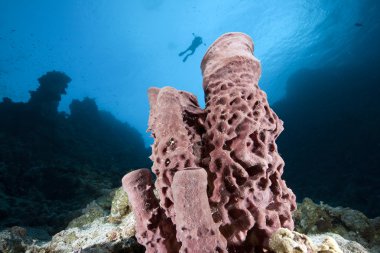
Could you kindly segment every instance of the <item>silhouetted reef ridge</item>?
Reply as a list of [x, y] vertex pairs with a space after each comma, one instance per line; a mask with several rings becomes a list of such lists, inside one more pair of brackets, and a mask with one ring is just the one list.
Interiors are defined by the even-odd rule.
[[78, 215], [79, 210], [90, 201], [120, 184], [120, 178], [126, 171], [139, 167], [150, 166], [149, 155], [149, 150], [145, 148], [141, 135], [133, 128], [126, 123], [122, 123], [110, 113], [99, 109], [94, 99], [88, 98], [81, 100], [74, 99], [70, 105], [70, 114], [58, 111], [59, 103], [66, 90], [71, 79], [64, 72], [52, 71], [47, 73], [38, 79], [40, 86], [34, 91], [30, 91], [30, 99], [26, 102], [14, 102], [9, 98], [4, 97], [0, 105], [0, 222], [0, 226], [22, 225], [27, 226], [44, 226], [51, 234], [65, 227], [71, 219]]

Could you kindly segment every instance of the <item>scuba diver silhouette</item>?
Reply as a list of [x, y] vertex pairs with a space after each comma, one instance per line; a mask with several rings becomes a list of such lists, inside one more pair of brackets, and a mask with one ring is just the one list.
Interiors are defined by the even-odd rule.
[[195, 37], [194, 38], [191, 45], [184, 51], [179, 54], [179, 56], [181, 56], [185, 54], [186, 52], [191, 51], [189, 54], [187, 54], [183, 60], [184, 63], [190, 55], [193, 55], [197, 47], [201, 45], [201, 44], [206, 45], [202, 40], [202, 38], [203, 37], [197, 36], [193, 33], [191, 34]]

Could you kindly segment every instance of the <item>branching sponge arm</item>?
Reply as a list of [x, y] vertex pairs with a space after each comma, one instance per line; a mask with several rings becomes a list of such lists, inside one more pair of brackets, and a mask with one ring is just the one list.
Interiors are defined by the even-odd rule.
[[174, 176], [172, 187], [173, 190], [175, 217], [177, 229], [177, 238], [182, 242], [181, 253], [191, 252], [196, 253], [205, 253], [226, 252], [227, 243], [224, 237], [220, 234], [218, 225], [214, 223], [208, 201], [207, 192], [207, 174], [205, 170], [201, 168], [186, 168], [185, 170], [177, 172]]
[[175, 234], [175, 228], [170, 219], [166, 217], [163, 210], [159, 205], [158, 201], [155, 196], [153, 190], [154, 188], [150, 171], [147, 169], [140, 169], [129, 173], [123, 177], [122, 181], [123, 189], [127, 192], [136, 220], [136, 237], [139, 243], [145, 246], [147, 253], [165, 253], [178, 252], [180, 244], [176, 241]]

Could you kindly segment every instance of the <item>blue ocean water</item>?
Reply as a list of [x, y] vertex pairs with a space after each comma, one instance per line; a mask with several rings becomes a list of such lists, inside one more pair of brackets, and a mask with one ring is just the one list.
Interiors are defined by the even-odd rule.
[[[378, 52], [379, 20], [378, 14], [379, 8], [377, 1], [300, 1], [280, 1], [272, 0], [263, 2], [249, 1], [173, 1], [155, 0], [125, 1], [117, 0], [112, 2], [101, 0], [93, 2], [81, 1], [49, 1], [45, 0], [29, 1], [24, 0], [8, 1], [2, 0], [0, 4], [0, 94], [21, 101], [27, 100], [29, 91], [37, 86], [36, 78], [49, 70], [60, 70], [68, 74], [73, 80], [61, 105], [60, 110], [68, 110], [68, 104], [72, 99], [87, 96], [95, 98], [100, 107], [109, 110], [122, 120], [126, 120], [144, 134], [147, 143], [151, 142], [149, 135], [144, 133], [147, 124], [148, 108], [146, 93], [147, 87], [169, 85], [195, 93], [203, 104], [203, 93], [201, 85], [200, 62], [208, 46], [221, 34], [232, 31], [240, 31], [249, 34], [254, 40], [256, 57], [261, 60], [263, 72], [260, 85], [267, 93], [272, 103], [286, 95], [286, 83], [290, 75], [301, 68], [316, 68], [329, 65], [343, 65], [355, 62], [364, 64]], [[177, 54], [190, 45], [193, 38], [192, 33], [201, 36], [206, 46], [201, 45], [185, 64]]]
[[[373, 0], [354, 0], [336, 1], [320, 0], [258, 1], [240, 0], [218, 1], [183, 0], [97, 1], [0, 0], [0, 97], [10, 97], [13, 101], [26, 102], [29, 98], [29, 90], [35, 90], [38, 86], [37, 78], [52, 70], [63, 71], [72, 79], [58, 109], [68, 112], [71, 100], [86, 97], [94, 98], [99, 108], [110, 112], [117, 118], [135, 128], [142, 135], [147, 148], [153, 141], [146, 131], [149, 112], [147, 89], [153, 86], [171, 86], [194, 93], [204, 107], [200, 62], [209, 45], [223, 33], [234, 31], [244, 32], [251, 36], [255, 45], [254, 55], [262, 62], [262, 73], [260, 86], [268, 95], [269, 100], [285, 123], [285, 131], [279, 139], [279, 149], [286, 161], [285, 176], [289, 185], [300, 198], [307, 196], [333, 204], [350, 206], [363, 211], [370, 216], [380, 216], [380, 133], [379, 79], [380, 55], [380, 2]], [[185, 62], [178, 54], [188, 48], [195, 36], [201, 36], [203, 42]]]

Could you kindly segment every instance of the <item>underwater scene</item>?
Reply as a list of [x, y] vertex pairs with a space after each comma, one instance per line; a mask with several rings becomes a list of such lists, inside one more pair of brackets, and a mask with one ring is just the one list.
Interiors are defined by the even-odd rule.
[[228, 253], [380, 253], [380, 1], [374, 0], [269, 0], [265, 1], [239, 0], [218, 1], [182, 0], [90, 1], [0, 0], [0, 253], [132, 253]]

